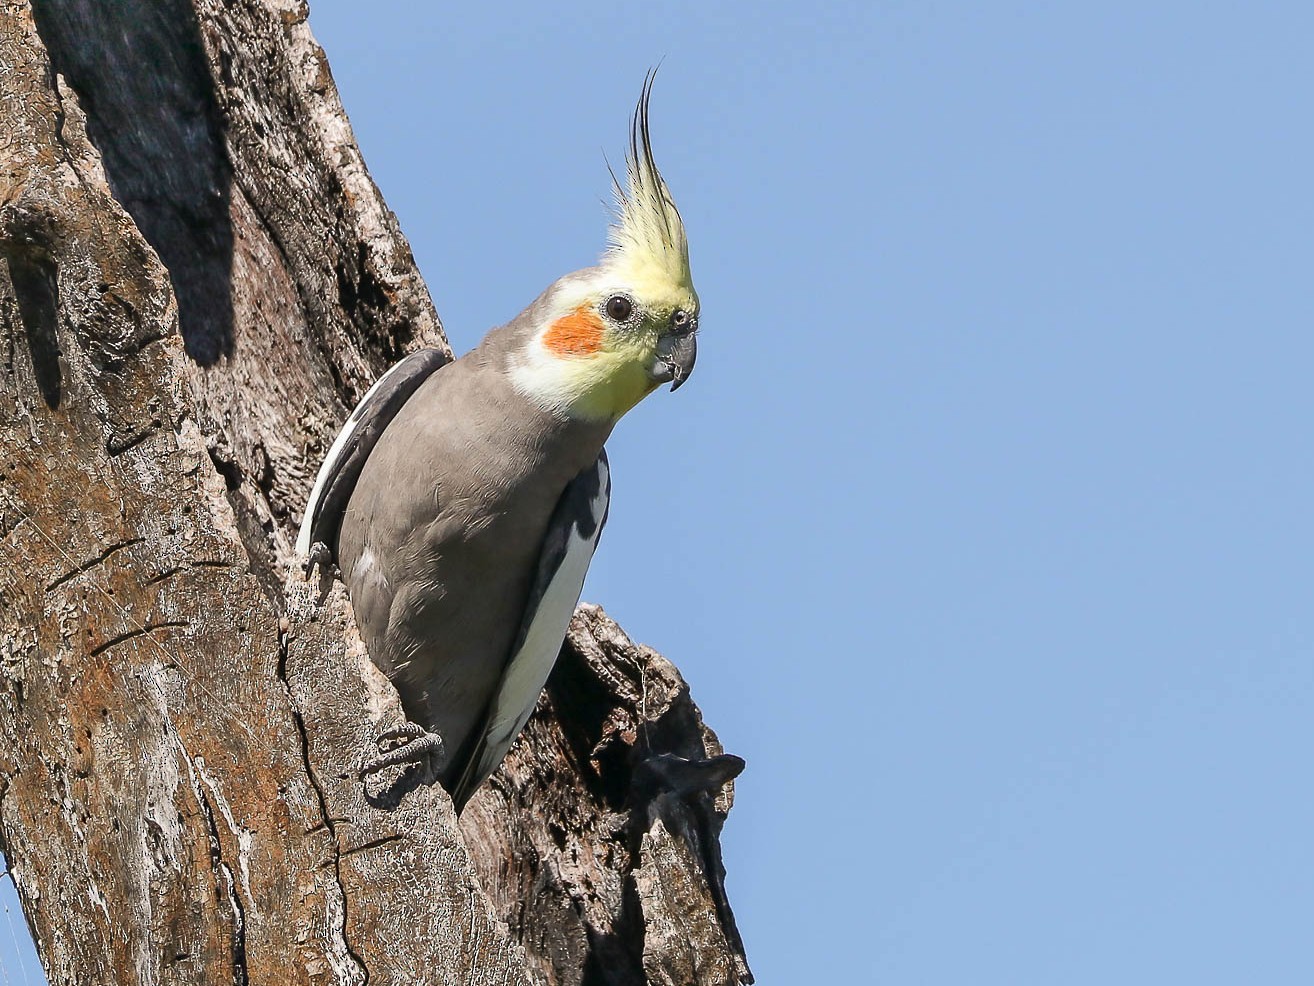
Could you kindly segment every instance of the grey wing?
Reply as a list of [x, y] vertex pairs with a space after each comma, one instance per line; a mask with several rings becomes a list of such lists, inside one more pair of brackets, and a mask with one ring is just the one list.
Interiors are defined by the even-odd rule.
[[436, 349], [424, 349], [407, 356], [390, 369], [373, 385], [348, 418], [322, 464], [307, 504], [296, 545], [299, 554], [307, 557], [313, 544], [324, 543], [336, 558], [338, 534], [349, 500], [366, 461], [384, 431], [407, 401], [425, 380], [449, 361], [446, 354]]
[[566, 487], [551, 517], [521, 626], [501, 680], [488, 709], [485, 723], [451, 794], [458, 813], [478, 787], [497, 768], [529, 718], [557, 658], [607, 516], [611, 489], [608, 461], [604, 449], [593, 466], [584, 470]]

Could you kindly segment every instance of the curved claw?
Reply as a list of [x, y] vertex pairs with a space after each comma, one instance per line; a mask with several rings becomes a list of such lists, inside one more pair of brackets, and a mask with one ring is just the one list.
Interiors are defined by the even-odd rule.
[[323, 541], [316, 541], [309, 549], [304, 570], [306, 579], [309, 580], [316, 566], [320, 567], [322, 571], [332, 574], [336, 572], [332, 551]]
[[361, 780], [388, 767], [404, 764], [420, 764], [424, 766], [429, 779], [435, 779], [446, 758], [443, 740], [438, 734], [430, 732], [415, 724], [409, 723], [383, 731], [374, 741], [380, 753], [367, 761], [358, 771], [358, 776]]

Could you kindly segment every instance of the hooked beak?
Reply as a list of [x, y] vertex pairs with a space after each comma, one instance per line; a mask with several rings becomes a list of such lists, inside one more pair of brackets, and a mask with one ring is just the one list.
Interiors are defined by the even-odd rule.
[[661, 337], [658, 342], [655, 360], [650, 372], [654, 380], [660, 383], [670, 381], [672, 392], [680, 388], [689, 377], [693, 369], [696, 358], [696, 344], [693, 332], [679, 333], [670, 333]]

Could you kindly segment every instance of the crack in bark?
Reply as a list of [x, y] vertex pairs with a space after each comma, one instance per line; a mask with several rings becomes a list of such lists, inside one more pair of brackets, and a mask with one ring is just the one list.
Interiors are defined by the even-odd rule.
[[143, 581], [141, 584], [144, 587], [157, 584], [166, 580], [177, 574], [186, 570], [185, 566], [174, 566], [162, 572]]
[[[115, 646], [133, 638], [148, 634], [158, 629], [184, 627], [189, 625], [186, 621], [170, 620], [135, 627], [127, 632], [118, 635], [92, 649], [88, 653], [88, 657], [96, 657]], [[179, 663], [175, 660], [171, 660], [174, 665]]]
[[387, 845], [391, 843], [403, 840], [405, 836], [401, 834], [393, 834], [347, 849], [341, 850], [340, 855], [343, 857], [355, 854], [372, 849]]
[[63, 585], [74, 578], [103, 563], [119, 551], [143, 542], [146, 538], [134, 537], [116, 543], [108, 547], [98, 556], [67, 572], [48, 585], [45, 590], [48, 593]]
[[160, 421], [151, 421], [147, 427], [140, 431], [118, 440], [111, 438], [107, 440], [105, 446], [106, 452], [111, 459], [119, 456], [143, 443], [159, 432], [161, 425]]
[[197, 560], [185, 565], [172, 566], [141, 582], [142, 587], [158, 584], [179, 574], [201, 568], [207, 568], [222, 569], [239, 567], [230, 562], [217, 560]]
[[[331, 860], [334, 877], [342, 902], [342, 925], [340, 931], [344, 949], [360, 970], [363, 978], [360, 986], [368, 986], [372, 975], [363, 958], [352, 946], [347, 933], [348, 896], [341, 874], [341, 859], [344, 854], [323, 787], [311, 763], [309, 740], [304, 720], [295, 702], [287, 672], [288, 646], [287, 634], [280, 630], [278, 637], [278, 659], [276, 674], [285, 691], [299, 740], [303, 767], [316, 796], [324, 828], [328, 831], [332, 843]], [[310, 831], [318, 831], [318, 826]]]
[[233, 911], [234, 929], [233, 933], [232, 962], [234, 981], [237, 986], [248, 986], [249, 976], [247, 967], [245, 937], [245, 910], [238, 892], [232, 868], [222, 858], [222, 844], [214, 812], [202, 784], [196, 774], [196, 766], [188, 757], [189, 769], [192, 775], [193, 787], [206, 822], [210, 847], [212, 871], [218, 876], [222, 876]]

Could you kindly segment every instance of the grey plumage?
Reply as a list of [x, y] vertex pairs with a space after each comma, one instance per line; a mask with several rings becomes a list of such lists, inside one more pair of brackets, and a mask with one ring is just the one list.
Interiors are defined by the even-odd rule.
[[612, 244], [600, 265], [562, 277], [511, 323], [490, 332], [476, 349], [452, 364], [433, 351], [413, 354], [386, 374], [352, 413], [319, 472], [297, 545], [314, 563], [337, 560], [370, 656], [395, 684], [412, 727], [386, 731], [379, 739], [380, 754], [362, 768], [362, 775], [399, 763], [427, 762], [460, 809], [476, 787], [496, 768], [528, 718], [555, 660], [608, 511], [611, 480], [603, 445], [619, 417], [664, 382], [679, 387], [693, 369], [698, 315], [682, 222], [653, 160], [648, 138], [649, 78], [632, 124], [633, 145]]
[[448, 361], [446, 355], [438, 349], [424, 349], [409, 355], [386, 373], [367, 393], [349, 417], [331, 448], [309, 499], [298, 548], [307, 555], [312, 544], [335, 545], [347, 503], [368, 457], [387, 426], [423, 382]]
[[612, 426], [558, 417], [533, 405], [511, 386], [504, 362], [533, 322], [529, 313], [489, 335], [475, 352], [432, 373], [391, 419], [366, 460], [342, 520], [337, 559], [370, 655], [396, 684], [409, 718], [444, 737], [450, 757], [439, 778], [450, 791], [465, 769], [474, 733], [483, 723], [521, 627], [551, 516], [568, 484], [596, 462]]

